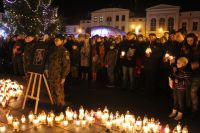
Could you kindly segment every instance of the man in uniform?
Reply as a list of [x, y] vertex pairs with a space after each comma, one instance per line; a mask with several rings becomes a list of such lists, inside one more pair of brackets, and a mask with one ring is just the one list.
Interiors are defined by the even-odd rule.
[[53, 100], [55, 105], [54, 108], [55, 112], [57, 113], [62, 110], [65, 105], [64, 90], [64, 85], [66, 76], [69, 74], [70, 70], [70, 57], [69, 53], [66, 48], [63, 47], [65, 37], [61, 35], [57, 35], [55, 39], [54, 38], [55, 47], [50, 52], [47, 63], [48, 73], [49, 85]]

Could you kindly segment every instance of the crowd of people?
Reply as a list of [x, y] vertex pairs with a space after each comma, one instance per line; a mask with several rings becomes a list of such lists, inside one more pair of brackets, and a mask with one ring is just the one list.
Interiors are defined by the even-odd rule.
[[[121, 82], [121, 89], [134, 91], [139, 88], [143, 88], [151, 94], [149, 95], [156, 96], [162, 88], [167, 90], [171, 88], [173, 95], [174, 104], [172, 112], [168, 117], [175, 117], [174, 120], [181, 120], [186, 107], [190, 107], [193, 115], [197, 114], [199, 101], [198, 96], [200, 84], [200, 69], [199, 65], [200, 61], [200, 46], [198, 43], [198, 37], [192, 33], [187, 34], [184, 30], [180, 30], [169, 33], [167, 31], [161, 38], [157, 38], [155, 34], [151, 33], [147, 38], [142, 35], [137, 35], [129, 31], [126, 36], [116, 36], [102, 37], [97, 35], [92, 37], [87, 33], [85, 34], [79, 34], [77, 38], [72, 35], [59, 35], [55, 36], [43, 35], [27, 34], [27, 36], [21, 34], [12, 36], [8, 35], [5, 39], [1, 36], [0, 41], [0, 73], [10, 73], [13, 69], [13, 74], [27, 77], [29, 71], [31, 54], [36, 44], [37, 45], [46, 45], [48, 48], [47, 64], [45, 68], [45, 72], [48, 76], [50, 81], [50, 88], [55, 94], [53, 99], [58, 103], [56, 109], [59, 106], [64, 106], [64, 85], [66, 76], [70, 73], [72, 79], [96, 82], [103, 80], [107, 81], [106, 87], [111, 88], [115, 88], [115, 85]], [[61, 91], [56, 88], [62, 88]]]

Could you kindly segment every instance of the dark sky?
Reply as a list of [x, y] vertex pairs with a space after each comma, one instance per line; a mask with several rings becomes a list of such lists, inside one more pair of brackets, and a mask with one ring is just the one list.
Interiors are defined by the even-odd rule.
[[[200, 10], [200, 0], [54, 0], [53, 5], [56, 5], [60, 7], [59, 9], [59, 13], [63, 16], [67, 18], [76, 22], [77, 20], [82, 19], [89, 17], [88, 13], [89, 14], [92, 11], [102, 8], [109, 7], [117, 7], [126, 8], [131, 10], [137, 12], [135, 12], [136, 16], [144, 16], [145, 14], [145, 8], [159, 4], [167, 4], [178, 5], [182, 7], [182, 10], [186, 11], [191, 10]], [[2, 0], [0, 0], [0, 12], [2, 8]]]
[[144, 16], [145, 14], [145, 9], [151, 6], [153, 6], [159, 4], [168, 4], [177, 5], [181, 6], [182, 10], [186, 11], [191, 10], [200, 10], [200, 2], [199, 0], [195, 0], [199, 2], [194, 2], [194, 0], [73, 0], [69, 2], [69, 0], [55, 0], [54, 3], [60, 7], [60, 10], [59, 10], [62, 15], [66, 17], [72, 18], [72, 20], [87, 18], [88, 14], [92, 11], [98, 9], [108, 7], [117, 7], [126, 8], [136, 12], [135, 13], [136, 16]]

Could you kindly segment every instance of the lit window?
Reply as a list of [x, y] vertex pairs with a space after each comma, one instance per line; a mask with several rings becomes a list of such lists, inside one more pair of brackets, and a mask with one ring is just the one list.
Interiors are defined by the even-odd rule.
[[102, 16], [100, 17], [99, 18], [99, 22], [103, 22], [103, 16]]
[[98, 21], [98, 17], [95, 16], [94, 18], [94, 22], [97, 22]]

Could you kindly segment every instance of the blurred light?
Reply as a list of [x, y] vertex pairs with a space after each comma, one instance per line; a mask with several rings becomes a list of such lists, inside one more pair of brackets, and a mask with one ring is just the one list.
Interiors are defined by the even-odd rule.
[[80, 28], [77, 30], [79, 34], [82, 33], [82, 29]]
[[135, 29], [135, 25], [133, 23], [131, 26], [132, 29]]
[[159, 28], [159, 32], [162, 33], [163, 33], [163, 28]]
[[0, 36], [6, 37], [6, 34], [5, 30], [1, 29], [0, 30]]

